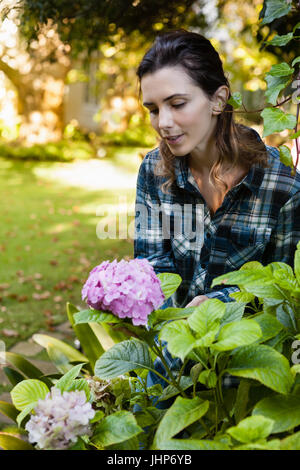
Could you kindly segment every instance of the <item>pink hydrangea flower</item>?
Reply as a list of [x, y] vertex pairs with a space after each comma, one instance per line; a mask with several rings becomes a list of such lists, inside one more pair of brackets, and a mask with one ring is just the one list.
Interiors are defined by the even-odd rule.
[[116, 259], [113, 262], [105, 261], [98, 265], [91, 271], [87, 280], [82, 289], [82, 299], [87, 301], [88, 305], [97, 310], [102, 310], [111, 312], [120, 318], [131, 318], [133, 325], [146, 325], [149, 314], [154, 310], [161, 306], [164, 300], [164, 295], [162, 291], [160, 281], [156, 275], [152, 266], [146, 259], [135, 259], [128, 261], [122, 260], [118, 263]]

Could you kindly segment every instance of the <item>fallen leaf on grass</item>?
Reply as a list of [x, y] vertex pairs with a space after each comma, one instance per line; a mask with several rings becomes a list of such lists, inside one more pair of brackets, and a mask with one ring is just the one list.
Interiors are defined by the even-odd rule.
[[33, 293], [32, 296], [35, 300], [43, 300], [48, 299], [51, 295], [52, 294], [48, 291], [44, 291], [46, 292], [40, 294], [36, 293]]
[[49, 263], [54, 266], [58, 265], [58, 261], [56, 260], [50, 260]]
[[34, 276], [35, 279], [42, 279], [43, 277], [44, 276], [40, 273], [35, 273]]
[[28, 296], [26, 295], [20, 295], [20, 297], [19, 295], [17, 299], [18, 301], [19, 302], [23, 302], [28, 300]]
[[5, 337], [18, 337], [19, 335], [19, 333], [17, 331], [9, 329], [4, 329], [3, 328], [2, 333]]
[[61, 302], [63, 300], [62, 296], [56, 296], [53, 298], [54, 302]]
[[2, 283], [4, 284], [0, 284], [0, 290], [4, 290], [9, 288], [10, 286], [10, 284], [6, 283]]

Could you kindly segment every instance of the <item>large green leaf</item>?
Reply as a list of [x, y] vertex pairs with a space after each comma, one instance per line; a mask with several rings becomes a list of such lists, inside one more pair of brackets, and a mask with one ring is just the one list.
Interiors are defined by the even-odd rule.
[[198, 439], [170, 439], [166, 441], [163, 441], [160, 445], [159, 450], [216, 450], [229, 450], [228, 445], [224, 444], [225, 443], [210, 440]]
[[111, 379], [130, 371], [141, 368], [149, 369], [153, 369], [152, 361], [149, 349], [147, 344], [141, 341], [135, 339], [133, 340], [128, 340], [116, 344], [102, 355], [96, 363], [94, 372], [95, 376], [105, 379]]
[[158, 321], [178, 320], [181, 319], [186, 318], [194, 312], [195, 308], [196, 307], [178, 308], [169, 307], [169, 308], [159, 310], [155, 310], [151, 315], [153, 323], [154, 324]]
[[119, 323], [122, 321], [117, 316], [110, 313], [99, 311], [93, 309], [90, 309], [86, 310], [80, 311], [74, 314], [74, 318], [76, 326], [77, 325], [83, 323], [88, 323], [92, 322], [99, 323]]
[[266, 108], [262, 111], [261, 115], [264, 121], [264, 127], [263, 138], [274, 133], [278, 133], [286, 129], [291, 129], [295, 128], [296, 124], [296, 117], [293, 115], [284, 113], [281, 109], [275, 108]]
[[131, 439], [143, 431], [141, 427], [137, 425], [135, 418], [132, 413], [122, 410], [103, 418], [97, 426], [94, 434], [91, 440], [97, 447], [102, 448]]
[[283, 325], [272, 315], [265, 313], [263, 313], [263, 314], [255, 316], [253, 319], [253, 321], [257, 322], [262, 332], [262, 336], [259, 338], [259, 342], [263, 342], [266, 341], [275, 336], [283, 329]]
[[182, 360], [186, 357], [188, 353], [192, 350], [195, 345], [196, 339], [193, 335], [186, 321], [184, 320], [177, 320], [179, 321], [174, 321], [167, 324], [163, 327], [159, 335], [159, 339], [166, 341], [168, 344], [168, 350], [173, 356], [178, 357]]
[[11, 434], [3, 432], [0, 432], [0, 447], [5, 450], [34, 450], [33, 446], [27, 442]]
[[266, 8], [263, 19], [261, 25], [270, 23], [274, 20], [288, 14], [292, 7], [292, 5], [290, 1], [289, 3], [285, 0], [268, 0], [266, 3]]
[[298, 432], [289, 436], [282, 440], [280, 446], [280, 450], [300, 450], [300, 431], [298, 431]]
[[189, 326], [197, 333], [202, 336], [210, 332], [211, 329], [215, 329], [216, 325], [219, 325], [221, 319], [224, 315], [226, 311], [226, 307], [224, 303], [217, 299], [210, 299], [205, 302], [196, 308], [193, 313], [189, 316], [188, 321]]
[[171, 438], [203, 416], [207, 411], [209, 407], [209, 402], [202, 400], [198, 397], [192, 399], [188, 399], [180, 397], [177, 397], [175, 401], [165, 414], [159, 425], [153, 441], [153, 449], [163, 449], [165, 443], [169, 442]]
[[275, 422], [271, 433], [278, 433], [290, 430], [300, 425], [300, 397], [292, 394], [286, 395], [277, 395], [265, 398], [257, 403], [252, 412], [253, 415], [260, 415], [273, 420]]
[[[163, 391], [160, 396], [158, 401], [163, 401], [179, 394], [178, 388], [173, 385], [169, 385], [163, 389]], [[187, 376], [182, 376], [180, 379], [179, 385], [181, 389], [183, 391], [193, 385], [193, 381], [191, 377]], [[148, 388], [148, 392], [149, 394], [149, 390]]]
[[14, 386], [18, 383], [26, 379], [26, 377], [22, 374], [17, 371], [16, 370], [9, 367], [5, 367], [4, 366], [3, 371], [9, 380], [12, 385]]
[[294, 69], [289, 66], [290, 65], [285, 62], [281, 62], [283, 63], [273, 65], [268, 73], [271, 75], [276, 76], [288, 76], [293, 74], [294, 70]]
[[11, 398], [13, 403], [16, 408], [21, 411], [25, 409], [29, 405], [36, 402], [40, 399], [44, 399], [49, 392], [49, 390], [45, 383], [44, 383], [39, 380], [33, 379], [28, 379], [19, 383], [12, 389], [11, 394]]
[[18, 354], [10, 352], [6, 352], [6, 361], [17, 368], [21, 372], [27, 377], [30, 378], [34, 378], [38, 379], [45, 374], [39, 369], [32, 364], [26, 359], [22, 356]]
[[[251, 294], [244, 292], [238, 292], [233, 294], [241, 294], [244, 296], [239, 298], [235, 297], [236, 301], [237, 302], [229, 302], [225, 303], [226, 310], [224, 315], [221, 319], [221, 326], [236, 321], [240, 321], [243, 316], [245, 308], [246, 303], [250, 302], [253, 298], [252, 294]], [[246, 301], [246, 296], [248, 296]]]
[[83, 391], [85, 392], [87, 401], [89, 401], [91, 396], [91, 393], [90, 388], [86, 380], [82, 378], [83, 379], [75, 379], [67, 389], [68, 392], [75, 391]]
[[90, 362], [91, 368], [93, 371], [96, 360], [103, 354], [104, 350], [91, 326], [91, 325], [85, 323], [77, 325], [76, 326], [74, 318], [78, 310], [73, 304], [67, 303], [67, 311], [68, 317], [76, 336], [78, 339], [85, 355], [87, 356]]
[[236, 348], [241, 346], [245, 346], [250, 344], [258, 340], [262, 335], [260, 327], [254, 320], [243, 319], [238, 322], [229, 323], [223, 326], [220, 331], [218, 335], [218, 341], [210, 347], [218, 351], [228, 351]]
[[55, 387], [61, 390], [61, 392], [66, 391], [71, 385], [74, 380], [78, 375], [81, 369], [84, 364], [79, 364], [75, 366], [70, 370], [62, 377], [59, 379], [55, 385]]
[[70, 362], [74, 361], [83, 362], [87, 363], [89, 359], [80, 352], [71, 346], [64, 342], [56, 338], [47, 335], [41, 334], [34, 334], [33, 339], [34, 341], [47, 349], [49, 346], [54, 348], [59, 351], [63, 354], [68, 358]]
[[171, 273], [159, 273], [157, 276], [160, 281], [162, 290], [166, 301], [175, 292], [181, 283], [182, 282], [182, 278], [177, 274]]
[[275, 76], [268, 74], [267, 73], [265, 79], [268, 85], [268, 87], [266, 91], [265, 90], [265, 95], [267, 99], [267, 102], [276, 105], [277, 103], [278, 96], [281, 90], [283, 90], [288, 84], [290, 80], [290, 76]]
[[8, 403], [4, 401], [0, 401], [0, 412], [14, 421], [16, 421], [17, 415], [18, 415], [18, 411], [15, 406], [10, 403]]
[[257, 380], [266, 386], [280, 393], [288, 394], [293, 384], [293, 377], [290, 371], [289, 361], [282, 355], [269, 346], [263, 345], [250, 345], [241, 348], [234, 354], [230, 362], [229, 361], [227, 372], [236, 376], [251, 378]]
[[72, 367], [72, 365], [69, 358], [53, 345], [48, 345], [47, 349], [47, 353], [51, 362], [55, 365], [58, 371], [62, 374], [64, 374], [68, 372]]
[[263, 416], [250, 416], [239, 422], [239, 424], [226, 430], [233, 438], [243, 443], [248, 443], [263, 439], [267, 437], [271, 434], [274, 422], [272, 419], [267, 418]]

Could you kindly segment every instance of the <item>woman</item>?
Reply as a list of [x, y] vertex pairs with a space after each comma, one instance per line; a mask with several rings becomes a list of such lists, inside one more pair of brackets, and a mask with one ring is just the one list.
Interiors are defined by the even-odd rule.
[[[142, 60], [137, 72], [145, 106], [149, 109], [152, 125], [161, 138], [159, 147], [146, 155], [140, 167], [137, 184], [136, 211], [135, 257], [148, 258], [157, 273], [164, 272], [178, 273], [182, 278], [182, 282], [172, 301], [164, 305], [181, 307], [198, 305], [210, 298], [217, 298], [225, 302], [234, 301], [230, 294], [239, 290], [236, 286], [211, 288], [212, 279], [227, 272], [237, 270], [246, 262], [256, 260], [266, 265], [274, 260], [292, 264], [297, 243], [300, 239], [300, 172], [293, 177], [289, 168], [280, 162], [278, 149], [266, 147], [255, 131], [234, 122], [232, 106], [227, 103], [230, 96], [230, 86], [226, 77], [218, 54], [208, 40], [198, 34], [181, 30], [159, 36]], [[164, 356], [172, 370], [180, 368], [180, 360], [172, 358], [165, 347]], [[150, 371], [148, 375], [148, 385], [159, 382], [165, 387], [165, 383]], [[156, 360], [155, 367], [162, 375], [167, 374], [160, 360]], [[231, 376], [225, 386], [234, 386], [235, 380]]]
[[161, 138], [160, 147], [147, 154], [140, 168], [137, 184], [136, 213], [135, 257], [147, 258], [152, 264], [156, 272], [176, 272], [184, 279], [173, 301], [174, 306], [195, 306], [210, 298], [217, 298], [225, 302], [234, 300], [228, 294], [238, 291], [237, 287], [210, 288], [213, 278], [228, 272], [238, 269], [246, 262], [256, 260], [265, 265], [273, 261], [281, 261], [292, 265], [297, 242], [300, 238], [300, 175], [298, 171], [293, 178], [289, 168], [280, 162], [278, 149], [266, 147], [254, 129], [235, 123], [231, 106], [227, 102], [230, 97], [230, 86], [226, 77], [218, 54], [209, 41], [199, 34], [180, 30], [159, 36], [142, 60], [137, 72], [140, 82], [144, 105], [149, 109], [152, 125]]

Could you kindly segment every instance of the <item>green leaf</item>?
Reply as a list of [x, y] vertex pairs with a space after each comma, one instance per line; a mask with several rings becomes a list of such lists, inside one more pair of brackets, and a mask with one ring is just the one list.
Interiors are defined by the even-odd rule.
[[283, 325], [272, 315], [265, 313], [258, 315], [253, 318], [253, 321], [257, 322], [262, 332], [262, 336], [259, 340], [259, 342], [263, 342], [275, 336], [283, 329]]
[[218, 351], [228, 351], [236, 348], [241, 346], [245, 346], [250, 344], [258, 340], [262, 335], [260, 327], [254, 320], [243, 319], [238, 322], [234, 322], [224, 325], [221, 329], [219, 333], [217, 342], [210, 347]]
[[69, 371], [72, 367], [70, 363], [70, 359], [58, 349], [55, 348], [55, 346], [48, 345], [47, 349], [47, 353], [51, 362], [55, 365], [58, 371], [62, 374], [64, 374]]
[[215, 388], [217, 383], [217, 377], [215, 372], [211, 370], [205, 370], [201, 372], [199, 376], [198, 381], [203, 384], [208, 388]]
[[103, 354], [104, 350], [101, 344], [92, 328], [90, 324], [83, 324], [75, 325], [75, 321], [74, 317], [78, 310], [73, 304], [67, 303], [67, 313], [68, 317], [76, 336], [78, 339], [85, 355], [86, 355], [89, 360], [91, 368], [91, 372], [93, 371], [96, 360]]
[[160, 444], [159, 450], [229, 450], [229, 447], [225, 444], [221, 442], [206, 440], [202, 439], [196, 440], [198, 439], [172, 439], [164, 441]]
[[230, 98], [227, 102], [228, 104], [232, 105], [234, 109], [235, 109], [239, 108], [242, 104], [242, 96], [240, 92], [234, 92]]
[[3, 371], [9, 380], [12, 385], [14, 386], [18, 383], [26, 379], [26, 377], [22, 374], [21, 374], [17, 371], [9, 367], [5, 367], [4, 366]]
[[83, 391], [85, 392], [87, 401], [89, 401], [91, 396], [91, 394], [89, 386], [86, 380], [82, 378], [83, 379], [78, 379], [74, 380], [70, 386], [67, 389], [68, 392], [75, 391]]
[[285, 145], [281, 145], [280, 147], [279, 145], [280, 157], [280, 161], [285, 165], [293, 169], [294, 165], [293, 162], [293, 158], [290, 149]]
[[300, 62], [300, 56], [296, 57], [293, 61], [291, 65], [294, 66], [295, 64]]
[[34, 403], [31, 403], [22, 410], [18, 415], [16, 420], [19, 427], [21, 427], [22, 422], [27, 415], [34, 409], [37, 404], [37, 402], [32, 402]]
[[294, 262], [294, 269], [296, 278], [299, 285], [300, 285], [300, 242], [298, 242], [297, 246], [297, 250], [295, 251]]
[[57, 388], [61, 390], [61, 392], [63, 392], [67, 390], [71, 385], [74, 380], [78, 375], [79, 374], [81, 369], [84, 364], [82, 363], [73, 367], [64, 375], [59, 379], [55, 385], [55, 388]]
[[260, 439], [266, 438], [271, 434], [274, 422], [272, 419], [267, 418], [263, 416], [250, 416], [241, 421], [238, 425], [230, 428], [225, 431], [235, 439], [243, 443], [248, 443], [256, 441]]
[[257, 380], [273, 390], [285, 394], [289, 393], [293, 384], [293, 377], [291, 373], [288, 360], [282, 355], [270, 347], [265, 345], [250, 345], [241, 348], [234, 354], [228, 366], [227, 372], [236, 376], [250, 378]]
[[226, 311], [226, 307], [224, 303], [217, 299], [210, 299], [198, 306], [194, 311], [189, 317], [187, 321], [190, 327], [191, 328], [200, 335], [204, 336], [205, 334], [210, 332], [212, 328], [213, 330], [220, 324], [220, 320], [224, 315]]
[[266, 74], [265, 79], [266, 81], [268, 86], [265, 92], [265, 97], [267, 98], [267, 102], [276, 106], [279, 93], [289, 84], [290, 80], [290, 76], [275, 76], [268, 74]]
[[[179, 394], [178, 388], [172, 385], [168, 385], [167, 387], [163, 389], [163, 392], [162, 392], [158, 401], [163, 401], [168, 399]], [[182, 376], [179, 383], [180, 388], [184, 391], [188, 388], [193, 385], [193, 381], [191, 377], [186, 376]], [[148, 392], [149, 394], [149, 390], [148, 388]]]
[[268, 284], [254, 283], [245, 285], [244, 288], [249, 292], [253, 294], [258, 297], [263, 298], [280, 299], [284, 300], [285, 296], [275, 283], [273, 280], [273, 284]]
[[0, 447], [1, 447], [5, 450], [34, 450], [34, 447], [30, 444], [23, 440], [16, 437], [11, 434], [3, 432], [0, 432]]
[[269, 45], [278, 46], [284, 46], [290, 42], [293, 38], [293, 34], [292, 32], [285, 35], [276, 35], [271, 39], [273, 40], [267, 41], [266, 45], [267, 43], [268, 47]]
[[142, 432], [143, 432], [142, 428], [138, 426], [134, 417], [132, 413], [122, 410], [103, 418], [97, 426], [93, 437], [91, 440], [97, 447], [102, 448], [131, 439], [132, 438]]
[[234, 407], [234, 415], [236, 423], [240, 422], [246, 415], [247, 413], [247, 409], [249, 398], [249, 393], [251, 385], [251, 381], [246, 379], [241, 379], [240, 383], [239, 384], [235, 402]]
[[75, 325], [77, 325], [83, 323], [88, 323], [92, 322], [99, 323], [119, 323], [122, 321], [117, 316], [107, 312], [99, 311], [93, 309], [90, 309], [86, 310], [80, 311], [74, 314]]
[[75, 361], [87, 363], [88, 362], [88, 358], [71, 346], [64, 342], [60, 340], [50, 336], [41, 334], [34, 334], [32, 338], [34, 341], [47, 349], [50, 346], [61, 352], [63, 354], [68, 358], [70, 362]]
[[182, 282], [182, 278], [177, 274], [169, 273], [161, 273], [157, 275], [157, 276], [160, 281], [161, 285], [161, 288], [166, 300], [175, 292], [181, 283]]
[[158, 310], [156, 310], [151, 314], [153, 318], [153, 322], [155, 323], [158, 321], [178, 320], [181, 319], [186, 318], [194, 312], [195, 308], [196, 307], [178, 308], [169, 307], [169, 308]]
[[281, 109], [275, 108], [266, 108], [262, 111], [261, 115], [264, 121], [264, 127], [263, 138], [274, 133], [278, 133], [286, 129], [291, 129], [295, 128], [296, 124], [296, 117], [293, 115], [284, 113]]
[[27, 377], [30, 378], [37, 378], [37, 379], [44, 375], [44, 373], [19, 354], [14, 353], [10, 352], [6, 352], [6, 361], [14, 366]]
[[280, 450], [300, 450], [300, 431], [298, 431], [298, 432], [289, 436], [282, 440], [280, 446]]
[[103, 379], [111, 379], [130, 371], [140, 368], [153, 369], [152, 361], [149, 349], [147, 344], [141, 341], [135, 339], [133, 340], [129, 340], [116, 344], [102, 355], [96, 363], [94, 375]]
[[283, 16], [287, 15], [291, 9], [292, 5], [287, 3], [286, 0], [268, 0], [266, 3], [266, 9], [263, 20], [262, 19], [261, 25], [267, 24], [272, 22], [274, 20]]
[[292, 75], [294, 71], [294, 69], [289, 66], [286, 62], [284, 62], [282, 63], [273, 65], [268, 73], [273, 76], [285, 76]]
[[[245, 303], [245, 304], [249, 303], [253, 301], [255, 297], [253, 294], [246, 292], [243, 291], [239, 292], [234, 292], [229, 294], [230, 297], [235, 299], [237, 303], [238, 302]], [[227, 303], [226, 306], [229, 305], [233, 304], [233, 302], [229, 302], [231, 303]], [[244, 307], [245, 309], [245, 306]]]
[[[292, 134], [288, 136], [290, 140], [291, 139], [295, 139], [299, 137], [300, 135], [300, 130], [295, 133], [292, 133]], [[299, 58], [299, 63], [300, 61], [300, 56]]]
[[221, 284], [239, 285], [244, 287], [245, 286], [257, 282], [261, 283], [272, 282], [272, 278], [268, 272], [264, 269], [242, 269], [245, 265], [239, 270], [231, 272], [229, 272], [218, 277], [214, 279], [212, 283], [212, 287]]
[[275, 422], [271, 433], [279, 433], [290, 430], [300, 425], [300, 397], [292, 394], [286, 395], [275, 395], [265, 398], [257, 403], [253, 410], [252, 415], [260, 415], [273, 420]]
[[8, 403], [4, 401], [0, 401], [0, 412], [11, 419], [16, 422], [17, 414], [18, 416], [18, 411], [15, 406], [10, 403]]
[[19, 383], [12, 389], [11, 394], [12, 401], [14, 405], [17, 409], [21, 411], [31, 404], [36, 402], [40, 399], [44, 399], [49, 392], [48, 388], [44, 383], [39, 380], [33, 379], [28, 379]]
[[164, 449], [164, 443], [168, 442], [174, 436], [185, 428], [199, 419], [206, 413], [209, 407], [209, 401], [204, 401], [197, 397], [192, 399], [177, 397], [174, 403], [167, 411], [160, 423], [154, 438], [153, 445], [153, 449]]
[[175, 357], [179, 357], [182, 361], [186, 357], [188, 353], [192, 350], [195, 345], [196, 339], [193, 335], [186, 321], [184, 320], [177, 320], [179, 321], [174, 321], [167, 324], [163, 327], [159, 335], [159, 339], [168, 342], [168, 351]]

